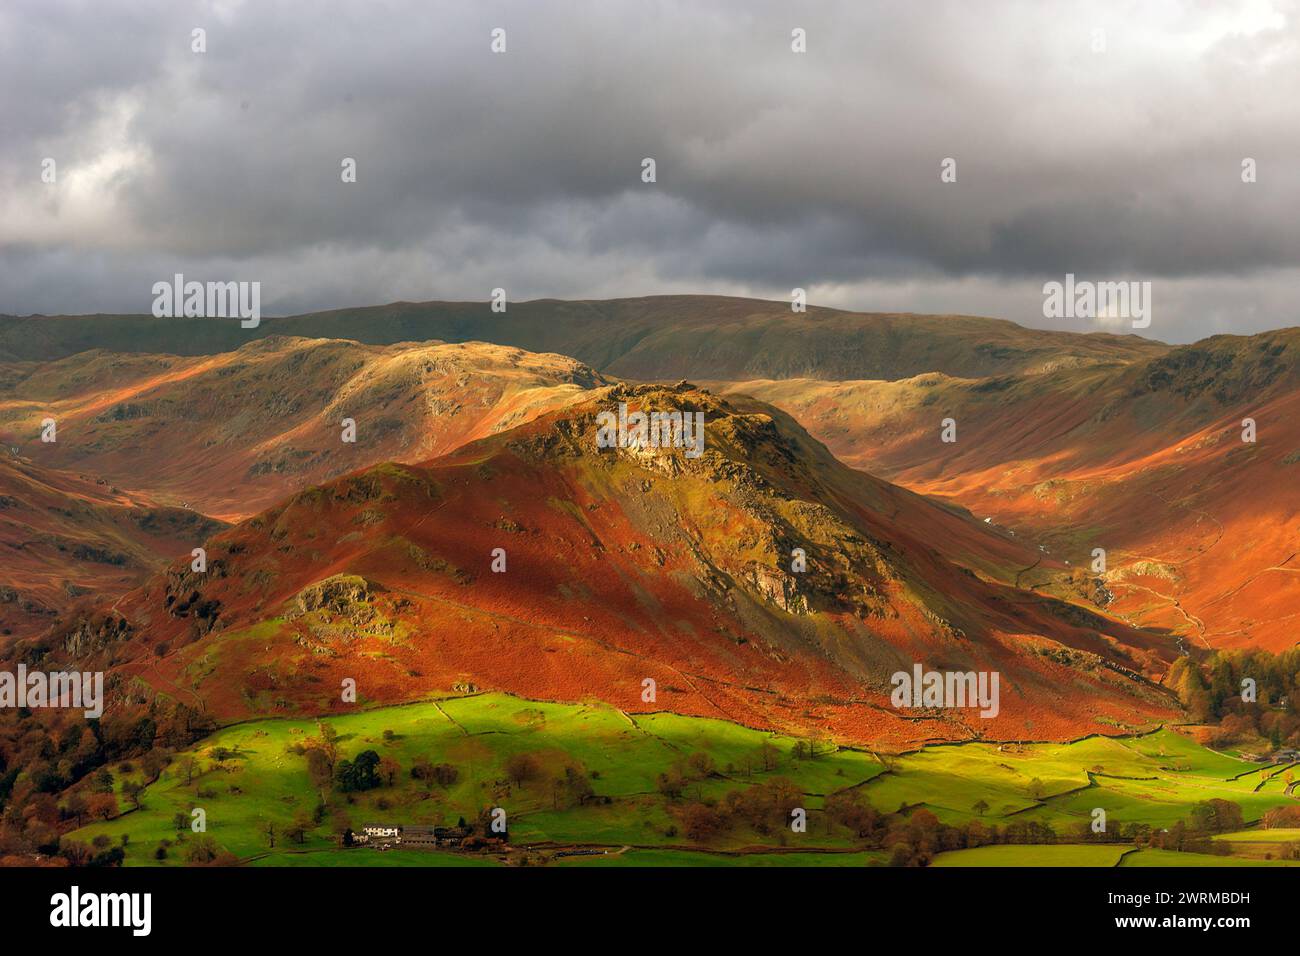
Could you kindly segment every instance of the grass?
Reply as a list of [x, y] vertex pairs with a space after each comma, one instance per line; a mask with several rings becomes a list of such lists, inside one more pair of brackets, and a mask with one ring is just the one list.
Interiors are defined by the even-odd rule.
[[1214, 839], [1219, 841], [1234, 842], [1281, 843], [1300, 842], [1300, 828], [1276, 828], [1274, 829], [1256, 829], [1216, 835]]
[[[531, 702], [493, 693], [365, 711], [321, 720], [337, 732], [340, 756], [350, 758], [366, 748], [397, 761], [402, 766], [394, 786], [331, 800], [357, 828], [367, 822], [455, 823], [458, 818], [474, 819], [483, 808], [506, 807], [513, 844], [593, 844], [642, 847], [637, 858], [655, 846], [681, 842], [662, 796], [656, 791], [656, 776], [694, 752], [709, 754], [718, 775], [696, 781], [689, 792], [715, 796], [781, 774], [796, 780], [809, 794], [809, 812], [820, 806], [820, 794], [867, 781], [884, 769], [870, 755], [844, 750], [797, 762], [789, 756], [796, 740], [715, 721], [654, 714], [633, 719], [603, 704], [567, 705]], [[310, 814], [320, 798], [308, 779], [305, 760], [288, 749], [319, 735], [316, 720], [263, 720], [226, 727], [176, 759], [145, 792], [140, 809], [80, 828], [70, 838], [89, 842], [102, 835], [117, 843], [127, 833], [126, 865], [174, 865], [182, 862], [185, 845], [195, 838], [187, 827], [178, 832], [172, 818], [201, 807], [206, 815], [206, 832], [222, 848], [256, 865], [353, 865], [402, 864], [407, 856], [366, 850], [338, 850], [327, 820], [301, 843], [269, 845], [268, 822], [280, 833], [296, 817]], [[571, 765], [589, 776], [596, 794], [611, 803], [557, 808], [548, 782]], [[455, 765], [459, 776], [452, 786], [427, 789], [408, 775], [418, 757]], [[542, 764], [542, 779], [514, 787], [506, 781], [505, 762], [516, 753], [530, 753]], [[754, 755], [765, 742], [778, 749], [780, 766], [767, 773], [747, 771], [736, 763]], [[824, 849], [850, 849], [850, 835], [818, 833], [814, 824], [807, 841]], [[761, 835], [740, 831], [719, 842], [718, 849], [735, 849], [761, 842]], [[197, 757], [202, 773], [187, 785], [182, 768], [185, 756]], [[154, 859], [155, 848], [164, 840], [174, 841], [164, 861]], [[219, 747], [234, 754], [223, 762], [214, 759]], [[432, 864], [448, 854], [419, 853]]]
[[[322, 797], [309, 782], [305, 758], [291, 751], [321, 733], [315, 719], [270, 719], [230, 725], [180, 755], [144, 793], [141, 808], [79, 829], [70, 838], [87, 842], [103, 836], [117, 844], [126, 835], [126, 865], [181, 865], [194, 834], [172, 821], [200, 807], [206, 815], [207, 833], [221, 848], [252, 865], [469, 865], [493, 863], [491, 858], [422, 851], [342, 850], [332, 832], [337, 813], [356, 829], [368, 822], [451, 824], [496, 806], [507, 809], [511, 845], [553, 850], [577, 846], [609, 848], [609, 855], [556, 859], [563, 866], [692, 865], [878, 865], [888, 858], [883, 851], [864, 851], [848, 831], [832, 825], [821, 811], [828, 794], [856, 788], [881, 812], [923, 806], [956, 825], [974, 819], [1001, 827], [1028, 819], [1048, 823], [1066, 840], [1103, 808], [1110, 826], [1138, 821], [1161, 827], [1188, 816], [1193, 803], [1217, 796], [1241, 803], [1247, 822], [1293, 799], [1261, 782], [1253, 765], [1206, 749], [1171, 729], [1131, 738], [1090, 738], [1070, 744], [1002, 745], [979, 743], [936, 746], [892, 759], [888, 770], [872, 755], [852, 749], [831, 750], [811, 759], [793, 759], [794, 739], [710, 719], [661, 714], [631, 716], [603, 704], [544, 704], [499, 694], [477, 694], [321, 718], [337, 735], [341, 759], [370, 748], [401, 766], [393, 786], [354, 795], [330, 794], [328, 812], [300, 843], [284, 841], [283, 830], [294, 818], [310, 818]], [[699, 848], [680, 833], [674, 805], [657, 790], [657, 776], [696, 753], [708, 754], [715, 773], [691, 778], [685, 796], [710, 799], [782, 775], [804, 792], [808, 831], [761, 834], [740, 826]], [[1002, 845], [942, 854], [939, 865], [1116, 865], [1123, 846], [1058, 844], [1045, 846]], [[570, 767], [588, 778], [598, 799], [579, 806], [557, 796], [549, 783]], [[1266, 853], [1298, 832], [1252, 830], [1224, 836], [1236, 855], [1258, 855], [1240, 847], [1255, 840]], [[409, 770], [418, 759], [454, 765], [459, 776], [447, 787], [412, 780]], [[507, 780], [506, 761], [520, 753], [530, 753], [541, 765], [540, 778], [517, 785]], [[200, 774], [187, 784], [183, 771], [187, 756], [197, 758]], [[119, 795], [126, 779], [140, 780], [138, 765], [128, 775], [111, 768]], [[758, 756], [766, 744], [777, 765], [765, 771]], [[161, 842], [172, 842], [163, 861], [154, 858]], [[1271, 842], [1258, 834], [1280, 834]]]
[[1241, 805], [1246, 821], [1257, 821], [1267, 809], [1292, 802], [1278, 789], [1253, 792], [1259, 778], [1251, 774], [1232, 781], [1231, 777], [1256, 769], [1247, 762], [1208, 750], [1173, 730], [1165, 729], [1139, 737], [1117, 738], [1091, 737], [1071, 744], [1037, 744], [1020, 747], [979, 744], [934, 747], [900, 758], [899, 772], [869, 784], [864, 791], [882, 810], [896, 810], [900, 804], [924, 804], [945, 822], [960, 823], [975, 817], [974, 805], [981, 800], [989, 806], [983, 819], [994, 822], [1007, 817], [1047, 823], [1059, 831], [1089, 823], [1098, 807], [1106, 812], [1108, 824], [1142, 822], [1163, 828], [1187, 817], [1192, 804], [1212, 798], [1229, 799]]
[[952, 851], [938, 855], [931, 865], [945, 867], [986, 867], [1021, 866], [1059, 867], [1115, 867], [1125, 854], [1134, 852], [1133, 847], [1126, 845], [1083, 845], [1061, 844], [1057, 845], [997, 845]]
[[888, 856], [881, 851], [868, 851], [841, 853], [756, 853], [729, 855], [677, 849], [633, 849], [625, 852], [598, 856], [570, 857], [557, 861], [564, 866], [661, 867], [713, 866], [804, 867], [855, 867], [884, 865]]
[[1154, 849], [1144, 849], [1126, 855], [1120, 865], [1126, 867], [1222, 867], [1296, 865], [1296, 863], [1282, 863], [1232, 856], [1223, 856]]

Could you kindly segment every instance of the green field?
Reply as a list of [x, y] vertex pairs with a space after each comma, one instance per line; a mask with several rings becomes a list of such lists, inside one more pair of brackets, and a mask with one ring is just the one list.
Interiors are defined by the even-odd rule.
[[938, 855], [931, 866], [971, 867], [1024, 866], [1059, 867], [1111, 867], [1117, 865], [1124, 854], [1136, 852], [1132, 846], [1112, 845], [1081, 845], [1064, 844], [1047, 846], [1013, 845], [998, 845], [953, 851]]
[[978, 815], [974, 805], [981, 801], [988, 807], [981, 819], [1002, 823], [1013, 819], [1042, 821], [1059, 830], [1089, 823], [1096, 808], [1104, 809], [1110, 828], [1119, 822], [1141, 822], [1164, 827], [1186, 817], [1192, 803], [1218, 797], [1241, 804], [1246, 821], [1256, 821], [1268, 808], [1293, 802], [1278, 789], [1253, 790], [1260, 781], [1258, 766], [1211, 751], [1167, 728], [1141, 737], [1115, 738], [1092, 737], [1070, 744], [1005, 745], [971, 744], [936, 746], [902, 758], [898, 772], [873, 782], [864, 790], [878, 808], [890, 810], [923, 803], [945, 822], [961, 823]]
[[1163, 867], [1219, 867], [1300, 865], [1294, 862], [1280, 863], [1240, 857], [1178, 852], [1149, 848], [1124, 855], [1120, 866]]
[[1214, 840], [1233, 842], [1277, 843], [1300, 842], [1300, 828], [1278, 828], [1276, 829], [1258, 829], [1215, 835]]
[[[715, 720], [663, 714], [631, 716], [605, 705], [537, 703], [499, 694], [477, 694], [322, 719], [334, 730], [341, 759], [370, 748], [400, 765], [392, 786], [350, 794], [330, 793], [327, 812], [311, 816], [322, 796], [310, 783], [305, 758], [290, 749], [320, 735], [316, 719], [254, 721], [224, 728], [174, 760], [144, 792], [141, 808], [73, 831], [71, 839], [117, 843], [127, 834], [126, 865], [182, 865], [194, 834], [173, 819], [202, 807], [208, 835], [221, 848], [250, 865], [469, 865], [494, 863], [495, 857], [417, 850], [341, 849], [334, 832], [341, 815], [356, 829], [366, 823], [451, 824], [492, 807], [506, 808], [512, 847], [528, 848], [563, 867], [649, 865], [881, 865], [890, 854], [868, 848], [821, 812], [827, 795], [855, 788], [883, 813], [926, 807], [947, 824], [979, 820], [988, 827], [1033, 820], [1053, 826], [1062, 844], [1038, 846], [1000, 845], [941, 854], [936, 865], [998, 865], [1009, 858], [1034, 865], [1115, 865], [1127, 845], [1068, 845], [1101, 807], [1110, 824], [1143, 822], [1162, 827], [1187, 817], [1193, 803], [1218, 796], [1240, 803], [1248, 824], [1268, 809], [1294, 800], [1261, 781], [1259, 767], [1208, 750], [1170, 729], [1130, 738], [1090, 738], [1070, 744], [1001, 745], [980, 743], [934, 746], [882, 762], [869, 753], [845, 748], [795, 760], [796, 740]], [[694, 754], [707, 754], [713, 770], [688, 779], [683, 797], [707, 802], [777, 777], [789, 778], [802, 792], [809, 823], [805, 833], [734, 828], [702, 845], [679, 833], [678, 807], [657, 790], [656, 777]], [[580, 805], [561, 800], [549, 784], [568, 766], [589, 780], [597, 798]], [[420, 758], [455, 766], [458, 779], [446, 787], [413, 780], [409, 769]], [[539, 779], [512, 784], [504, 767], [513, 754], [531, 754], [542, 765]], [[286, 840], [284, 830], [296, 819], [310, 821], [302, 841]], [[595, 848], [598, 856], [553, 857], [558, 850]], [[117, 789], [141, 772], [111, 768]], [[199, 773], [187, 785], [183, 766], [195, 757]], [[768, 744], [770, 770], [754, 758]], [[162, 841], [172, 841], [162, 860], [154, 856]]]

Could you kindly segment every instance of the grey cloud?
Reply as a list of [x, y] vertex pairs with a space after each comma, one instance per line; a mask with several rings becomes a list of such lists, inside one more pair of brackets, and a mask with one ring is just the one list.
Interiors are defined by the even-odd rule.
[[[289, 311], [401, 299], [482, 298], [498, 284], [517, 296], [587, 296], [691, 291], [782, 296], [799, 284], [827, 304], [867, 309], [986, 312], [1041, 326], [1041, 283], [1064, 274], [1151, 280], [1172, 291], [1153, 335], [1178, 342], [1223, 329], [1295, 324], [1289, 295], [1299, 265], [1300, 129], [1292, 114], [1300, 77], [1300, 32], [1295, 5], [1167, 7], [872, 3], [478, 3], [113, 3], [65, 5], [19, 0], [0, 9], [0, 213], [0, 312], [146, 311], [151, 283], [176, 271], [262, 280], [268, 309]], [[57, 156], [64, 184], [100, 169], [90, 197], [40, 183], [39, 160]], [[789, 53], [791, 27], [808, 29], [809, 54]], [[509, 53], [489, 53], [491, 27], [508, 29]], [[1259, 183], [1240, 183], [1241, 157], [1259, 160]], [[191, 27], [208, 30], [208, 54], [189, 53]], [[339, 183], [342, 157], [358, 159], [358, 183]], [[656, 157], [659, 182], [640, 183], [641, 157]], [[939, 161], [957, 158], [958, 183], [940, 184]], [[1090, 52], [1093, 28], [1107, 30], [1107, 53]]]

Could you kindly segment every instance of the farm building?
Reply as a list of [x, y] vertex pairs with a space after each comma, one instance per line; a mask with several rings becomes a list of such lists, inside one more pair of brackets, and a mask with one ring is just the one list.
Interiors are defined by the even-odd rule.
[[372, 845], [385, 844], [396, 844], [401, 842], [402, 827], [393, 825], [369, 824], [363, 826], [360, 832], [354, 835], [355, 842]]
[[382, 848], [397, 846], [420, 848], [442, 848], [459, 846], [464, 839], [473, 833], [469, 826], [454, 826], [367, 824], [354, 838], [355, 843]]

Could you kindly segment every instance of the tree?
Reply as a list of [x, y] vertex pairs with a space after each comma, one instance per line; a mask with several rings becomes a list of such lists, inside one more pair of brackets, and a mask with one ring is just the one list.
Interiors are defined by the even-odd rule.
[[377, 769], [381, 759], [374, 750], [364, 750], [351, 761], [344, 759], [338, 762], [335, 772], [335, 780], [341, 792], [362, 791], [372, 789], [380, 785], [382, 781]]
[[196, 776], [201, 775], [201, 770], [199, 762], [195, 756], [190, 753], [181, 758], [180, 765], [180, 772], [187, 786], [191, 784]]
[[351, 818], [344, 810], [338, 810], [333, 813], [331, 820], [331, 830], [338, 840], [340, 845], [349, 845], [353, 831]]
[[91, 859], [89, 865], [93, 867], [100, 867], [121, 866], [125, 858], [125, 851], [121, 846], [112, 847], [97, 854]]
[[688, 764], [698, 777], [707, 777], [712, 775], [715, 771], [715, 763], [712, 757], [708, 753], [698, 751], [691, 754], [688, 760]]
[[59, 853], [68, 861], [71, 866], [84, 866], [88, 864], [94, 855], [92, 849], [84, 843], [64, 840], [60, 842]]
[[318, 790], [327, 788], [333, 780], [334, 772], [334, 766], [325, 750], [315, 747], [306, 750], [305, 754], [309, 779], [314, 787]]
[[386, 785], [392, 787], [401, 770], [401, 766], [397, 760], [386, 755], [381, 757], [378, 766], [378, 775], [383, 780]]
[[586, 772], [580, 767], [570, 765], [565, 768], [564, 775], [555, 781], [556, 787], [559, 793], [581, 806], [594, 795], [594, 789]]
[[75, 820], [77, 826], [80, 827], [83, 818], [88, 811], [88, 806], [85, 798], [82, 794], [75, 792], [68, 796], [64, 804], [64, 814]]
[[985, 815], [990, 808], [990, 805], [983, 799], [979, 799], [973, 806], [974, 811], [981, 816]]
[[681, 819], [684, 833], [693, 843], [704, 843], [710, 841], [725, 829], [726, 820], [716, 809], [700, 802], [692, 802], [684, 807], [681, 812]]
[[122, 784], [122, 794], [131, 804], [134, 809], [140, 809], [142, 802], [142, 795], [145, 788], [143, 784], [133, 781], [128, 781]]
[[142, 770], [146, 779], [151, 781], [156, 779], [167, 764], [168, 758], [164, 752], [159, 750], [150, 750], [142, 759], [141, 764]]
[[355, 789], [353, 782], [355, 777], [351, 761], [344, 757], [336, 764], [334, 774], [334, 780], [340, 791], [344, 792], [348, 792]]
[[685, 786], [685, 780], [679, 768], [673, 766], [668, 771], [657, 774], [656, 785], [660, 793], [674, 800], [680, 798]]
[[913, 853], [910, 847], [905, 843], [897, 843], [893, 848], [889, 863], [890, 867], [906, 867], [912, 865], [913, 859]]
[[527, 753], [517, 753], [508, 758], [505, 765], [505, 771], [508, 779], [516, 786], [522, 786], [526, 783], [535, 779], [542, 773], [540, 763], [534, 755]]
[[211, 836], [204, 834], [199, 836], [188, 844], [186, 851], [186, 858], [189, 863], [199, 865], [210, 863], [217, 859], [219, 851], [215, 842]]
[[338, 733], [332, 726], [319, 721], [317, 727], [320, 735], [318, 746], [325, 755], [330, 765], [332, 774], [338, 759], [338, 750], [337, 745]]
[[283, 834], [285, 838], [299, 844], [305, 843], [306, 834], [315, 827], [314, 821], [305, 813], [300, 811], [291, 823], [284, 829]]
[[1230, 801], [1216, 798], [1207, 801], [1199, 802], [1192, 807], [1190, 820], [1192, 828], [1201, 832], [1216, 833], [1228, 832], [1241, 829], [1244, 825], [1242, 811], [1240, 805]]
[[116, 798], [112, 793], [97, 793], [92, 796], [88, 802], [88, 809], [91, 816], [103, 820], [110, 819], [118, 814], [119, 810]]
[[321, 742], [325, 744], [336, 744], [338, 739], [338, 731], [331, 725], [319, 720], [317, 722], [317, 728]]
[[842, 791], [826, 798], [825, 809], [828, 821], [845, 826], [858, 838], [871, 837], [879, 822], [879, 814], [858, 791]]

